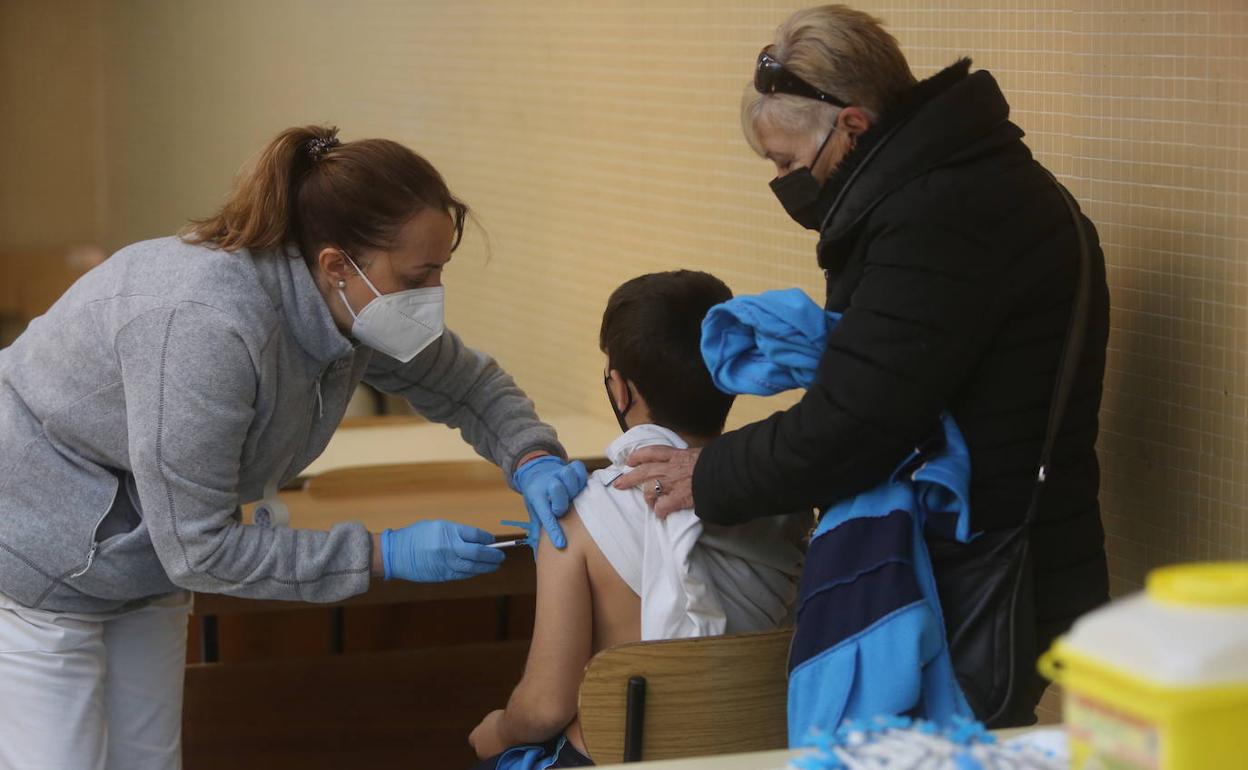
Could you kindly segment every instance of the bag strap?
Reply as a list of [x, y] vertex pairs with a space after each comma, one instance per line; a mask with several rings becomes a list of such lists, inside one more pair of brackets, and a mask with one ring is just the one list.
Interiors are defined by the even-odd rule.
[[1019, 568], [1010, 591], [1009, 612], [1009, 632], [1010, 645], [1006, 691], [998, 709], [984, 720], [987, 724], [996, 724], [1009, 711], [1018, 683], [1017, 645], [1016, 641], [1020, 592], [1025, 583], [1030, 542], [1028, 532], [1036, 517], [1042, 490], [1048, 477], [1052, 454], [1073, 386], [1086, 337], [1091, 289], [1091, 261], [1089, 241], [1078, 208], [1069, 193], [1051, 173], [1043, 169], [1062, 196], [1076, 229], [1078, 244], [1075, 296], [1059, 365], [1059, 371], [1053, 394], [1044, 443], [1040, 455], [1035, 483], [1023, 525], [1007, 540], [1022, 543], [1016, 561]]
[[1059, 374], [1054, 389], [1044, 443], [1040, 455], [1036, 480], [1024, 521], [1024, 528], [1029, 528], [1037, 514], [1041, 492], [1048, 477], [1052, 453], [1064, 417], [1079, 365], [1086, 336], [1090, 302], [1091, 260], [1088, 237], [1076, 204], [1067, 190], [1048, 170], [1043, 169], [1059, 192], [1075, 226], [1079, 246], [1077, 258], [1076, 287], [1071, 317], [1069, 321], [1059, 365]]

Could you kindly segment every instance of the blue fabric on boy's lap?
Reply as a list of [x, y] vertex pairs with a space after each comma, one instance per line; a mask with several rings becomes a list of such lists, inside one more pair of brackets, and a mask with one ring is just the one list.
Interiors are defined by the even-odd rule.
[[569, 743], [565, 735], [561, 735], [542, 744], [513, 747], [499, 755], [483, 761], [474, 766], [471, 770], [555, 770], [559, 768], [565, 768], [593, 766], [593, 762]]

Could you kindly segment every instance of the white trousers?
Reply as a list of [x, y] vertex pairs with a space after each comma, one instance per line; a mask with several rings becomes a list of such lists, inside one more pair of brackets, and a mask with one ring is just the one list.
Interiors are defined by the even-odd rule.
[[27, 609], [0, 594], [0, 770], [175, 770], [181, 766], [181, 719], [189, 594], [179, 593], [133, 611], [100, 616], [54, 613]]

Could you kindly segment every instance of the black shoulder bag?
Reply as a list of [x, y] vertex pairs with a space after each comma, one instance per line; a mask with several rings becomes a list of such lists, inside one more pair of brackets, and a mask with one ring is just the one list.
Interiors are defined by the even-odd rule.
[[976, 716], [994, 728], [1032, 723], [1034, 706], [1044, 686], [1035, 669], [1037, 657], [1033, 567], [1030, 549], [1031, 529], [1037, 517], [1041, 494], [1049, 473], [1052, 453], [1065, 413], [1084, 346], [1090, 299], [1090, 245], [1080, 214], [1068, 191], [1046, 170], [1062, 197], [1076, 228], [1079, 248], [1075, 294], [1034, 485], [1022, 525], [1012, 530], [986, 533], [969, 544], [928, 541], [941, 595], [950, 647], [960, 683]]

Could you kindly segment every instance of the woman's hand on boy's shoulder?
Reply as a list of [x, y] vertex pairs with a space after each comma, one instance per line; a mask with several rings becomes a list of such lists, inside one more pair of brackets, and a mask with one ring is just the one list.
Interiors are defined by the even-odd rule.
[[612, 483], [616, 489], [626, 489], [640, 486], [644, 493], [646, 501], [660, 519], [676, 511], [693, 508], [692, 479], [693, 471], [700, 453], [701, 448], [681, 449], [658, 446], [642, 447], [634, 452], [625, 461], [633, 469]]
[[505, 744], [501, 729], [504, 710], [498, 709], [487, 714], [480, 723], [470, 734], [468, 741], [480, 760], [485, 759], [502, 753], [510, 747]]

